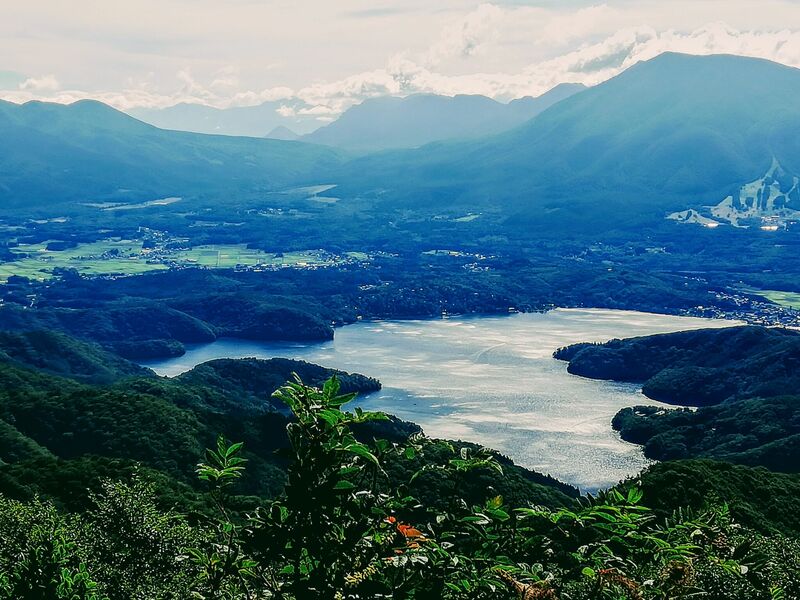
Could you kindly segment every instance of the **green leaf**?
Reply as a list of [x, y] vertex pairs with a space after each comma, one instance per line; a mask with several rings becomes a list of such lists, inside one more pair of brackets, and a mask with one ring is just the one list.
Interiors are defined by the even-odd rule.
[[335, 397], [338, 393], [340, 388], [340, 384], [336, 375], [334, 375], [326, 381], [323, 386], [323, 393], [326, 398], [330, 399]]
[[489, 515], [498, 520], [503, 521], [510, 519], [510, 515], [505, 511], [501, 509], [491, 509], [487, 508], [486, 511]]
[[349, 452], [367, 460], [379, 467], [381, 467], [377, 458], [364, 444], [358, 443], [353, 443], [343, 448], [343, 450]]
[[318, 416], [332, 426], [336, 426], [341, 420], [342, 412], [329, 409], [324, 409], [318, 413]]
[[486, 507], [492, 509], [497, 509], [501, 507], [503, 503], [503, 498], [500, 494], [492, 498], [488, 499], [486, 503]]
[[225, 451], [225, 457], [229, 457], [235, 454], [240, 451], [243, 446], [243, 442], [237, 442], [227, 447]]

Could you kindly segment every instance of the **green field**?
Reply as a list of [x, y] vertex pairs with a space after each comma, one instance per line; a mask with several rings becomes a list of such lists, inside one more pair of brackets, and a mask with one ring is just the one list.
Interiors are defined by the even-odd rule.
[[309, 251], [289, 252], [282, 254], [273, 254], [254, 249], [247, 248], [245, 244], [238, 245], [220, 245], [200, 246], [187, 250], [175, 252], [172, 258], [176, 262], [189, 265], [195, 265], [213, 268], [231, 268], [239, 266], [250, 267], [261, 265], [270, 266], [290, 266], [294, 267], [332, 265], [342, 261], [338, 258], [321, 251]]
[[49, 279], [56, 268], [72, 268], [85, 275], [134, 275], [156, 270], [168, 269], [172, 266], [197, 266], [211, 268], [259, 267], [289, 267], [300, 268], [320, 266], [330, 266], [353, 260], [366, 260], [369, 255], [354, 252], [339, 256], [320, 250], [310, 250], [274, 254], [249, 248], [244, 244], [199, 246], [187, 250], [167, 251], [144, 250], [140, 241], [111, 239], [80, 245], [74, 248], [57, 251], [46, 251], [47, 243], [21, 245], [12, 249], [19, 259], [0, 264], [0, 283], [6, 282], [10, 276], [17, 275], [40, 281]]
[[142, 242], [129, 240], [111, 239], [85, 244], [81, 244], [76, 247], [60, 251], [46, 251], [47, 242], [36, 244], [24, 244], [12, 249], [14, 253], [20, 255], [20, 259], [0, 264], [0, 282], [4, 282], [12, 275], [22, 276], [35, 280], [44, 280], [52, 277], [53, 270], [59, 268], [73, 268], [86, 275], [138, 274], [167, 268], [165, 264], [147, 263], [147, 254], [142, 252]]
[[800, 310], [800, 293], [771, 290], [758, 290], [756, 293], [779, 305]]

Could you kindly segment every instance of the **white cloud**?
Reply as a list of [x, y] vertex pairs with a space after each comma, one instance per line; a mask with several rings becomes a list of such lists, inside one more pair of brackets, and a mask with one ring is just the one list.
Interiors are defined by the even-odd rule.
[[[134, 64], [148, 67], [121, 74], [121, 86], [61, 86], [53, 75], [28, 79], [18, 89], [0, 92], [0, 98], [15, 100], [45, 99], [64, 103], [88, 96], [121, 108], [166, 106], [181, 102], [201, 102], [220, 107], [253, 105], [267, 101], [283, 103], [277, 112], [289, 116], [330, 120], [353, 104], [376, 96], [422, 93], [486, 95], [501, 100], [542, 93], [562, 82], [578, 82], [593, 86], [631, 66], [668, 50], [696, 54], [729, 53], [760, 57], [800, 68], [800, 12], [791, 0], [763, 0], [755, 11], [750, 0], [699, 0], [641, 1], [634, 4], [611, 0], [568, 7], [557, 3], [543, 7], [462, 0], [443, 0], [434, 11], [426, 1], [404, 0], [403, 11], [393, 11], [395, 0], [383, 0], [379, 10], [326, 13], [329, 39], [312, 28], [308, 12], [288, 3], [283, 10], [304, 27], [293, 29], [280, 21], [259, 20], [268, 3], [245, 3], [223, 12], [210, 0], [200, 0], [192, 19], [196, 27], [218, 27], [220, 41], [196, 34], [209, 48], [203, 58], [193, 58], [198, 46], [181, 55], [183, 44], [191, 44], [194, 30], [186, 29], [178, 40], [158, 39], [173, 54], [151, 57], [140, 50], [124, 56]], [[255, 53], [256, 43], [271, 37], [262, 33], [265, 27], [282, 42], [280, 51]], [[265, 78], [282, 83], [278, 73], [289, 72], [306, 80], [290, 85], [263, 85]], [[20, 72], [51, 72], [46, 68], [8, 64]], [[177, 17], [183, 0], [164, 0]], [[357, 0], [341, 0], [351, 8], [373, 7]], [[222, 32], [228, 12], [240, 18]], [[319, 44], [326, 54], [305, 56]], [[124, 31], [134, 37], [135, 29], [127, 19]], [[341, 77], [334, 75], [343, 68], [340, 63], [350, 65]], [[332, 3], [319, 9], [332, 12]], [[0, 50], [9, 42], [0, 37]], [[728, 24], [716, 21], [722, 15]]]
[[722, 24], [711, 24], [688, 33], [671, 30], [659, 32], [648, 25], [621, 30], [596, 43], [586, 45], [557, 57], [529, 64], [516, 73], [470, 73], [455, 75], [444, 74], [404, 56], [393, 57], [384, 68], [355, 75], [340, 81], [312, 86], [298, 90], [297, 97], [310, 104], [343, 109], [366, 98], [384, 95], [406, 95], [414, 93], [461, 94], [481, 94], [504, 101], [527, 95], [540, 95], [560, 83], [567, 82], [595, 85], [616, 75], [639, 61], [650, 59], [667, 50], [695, 54], [731, 53], [764, 58], [800, 67], [800, 31], [740, 32]]
[[248, 91], [238, 92], [231, 97], [229, 104], [231, 106], [250, 106], [267, 102], [274, 102], [293, 98], [295, 94], [294, 90], [288, 87], [283, 86], [281, 87], [270, 88], [259, 91]]
[[23, 91], [36, 92], [53, 92], [60, 89], [60, 84], [54, 75], [45, 75], [41, 77], [35, 77], [29, 78], [19, 84], [19, 89]]
[[505, 12], [496, 5], [485, 3], [463, 17], [447, 25], [442, 32], [438, 41], [431, 47], [427, 53], [425, 62], [429, 65], [436, 65], [447, 59], [455, 57], [465, 58], [475, 55], [484, 44], [496, 38], [499, 34], [497, 26], [503, 19]]
[[209, 88], [219, 93], [224, 93], [232, 91], [236, 92], [240, 85], [239, 70], [236, 66], [227, 66], [219, 71], [215, 79], [210, 83]]

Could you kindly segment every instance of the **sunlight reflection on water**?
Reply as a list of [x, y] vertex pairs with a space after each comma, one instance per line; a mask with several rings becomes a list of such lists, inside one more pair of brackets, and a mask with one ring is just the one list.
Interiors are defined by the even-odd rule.
[[598, 341], [704, 327], [731, 326], [732, 322], [632, 312], [591, 309], [560, 309], [542, 314], [452, 318], [443, 320], [360, 323], [337, 329], [334, 341], [317, 344], [263, 343], [226, 339], [191, 348], [181, 357], [146, 364], [161, 375], [174, 376], [204, 361], [225, 357], [284, 357], [297, 358], [376, 377], [384, 383], [383, 391], [356, 400], [363, 409], [382, 410], [421, 425], [429, 436], [472, 441], [497, 449], [525, 467], [533, 468], [591, 492], [638, 473], [647, 463], [639, 447], [621, 441], [610, 425], [611, 418], [622, 407], [645, 403], [659, 404], [642, 396], [638, 386], [584, 379], [566, 373], [566, 364], [552, 359], [554, 349], [579, 341]]

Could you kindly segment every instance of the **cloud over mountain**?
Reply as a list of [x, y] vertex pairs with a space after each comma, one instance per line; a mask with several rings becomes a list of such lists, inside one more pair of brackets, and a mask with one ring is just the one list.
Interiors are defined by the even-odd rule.
[[[202, 103], [217, 107], [242, 106], [285, 100], [281, 115], [312, 116], [322, 123], [332, 120], [351, 106], [371, 97], [428, 93], [445, 95], [478, 94], [500, 100], [539, 95], [563, 81], [591, 85], [607, 80], [632, 65], [667, 51], [700, 54], [730, 53], [763, 58], [800, 67], [800, 15], [791, 1], [766, 0], [754, 11], [752, 3], [734, 0], [722, 4], [703, 0], [678, 0], [668, 3], [639, 3], [634, 7], [622, 1], [593, 4], [586, 2], [521, 4], [514, 2], [475, 3], [452, 0], [435, 12], [425, 4], [412, 1], [399, 8], [393, 0], [367, 10], [355, 0], [347, 0], [345, 8], [329, 16], [340, 32], [329, 59], [353, 63], [348, 75], [344, 66], [340, 77], [315, 78], [315, 40], [289, 57], [278, 58], [267, 52], [259, 57], [218, 49], [218, 56], [191, 59], [181, 49], [192, 44], [189, 26], [180, 40], [153, 44], [153, 53], [164, 52], [151, 64], [137, 43], [134, 24], [125, 23], [126, 51], [135, 52], [135, 60], [155, 69], [127, 77], [122, 85], [77, 86], [53, 67], [38, 74], [28, 66], [4, 65], [29, 74], [24, 82], [0, 78], [0, 98], [16, 101], [39, 99], [67, 102], [89, 97], [123, 108], [168, 106], [183, 102]], [[305, 13], [280, 15], [247, 3], [231, 6], [231, 18], [245, 14], [272, 18], [271, 27], [301, 19], [314, 35]], [[237, 21], [237, 34], [257, 45], [256, 29]], [[770, 30], [760, 15], [768, 11], [772, 21], [785, 23], [786, 29]], [[425, 23], [417, 36], [400, 35], [422, 19]], [[387, 40], [385, 46], [375, 46], [376, 28]], [[290, 70], [295, 81], [284, 85], [279, 76]], [[359, 59], [337, 57], [337, 53], [359, 52]], [[169, 73], [163, 65], [172, 64], [187, 63]], [[104, 38], [92, 42], [113, 44]], [[158, 30], [148, 34], [156, 40]], [[173, 5], [186, 0], [170, 0]], [[257, 85], [266, 81], [277, 85]]]

